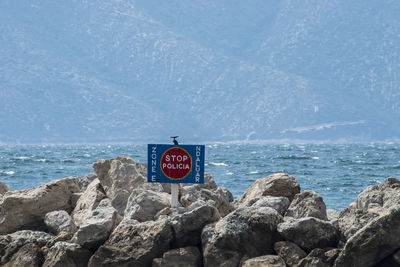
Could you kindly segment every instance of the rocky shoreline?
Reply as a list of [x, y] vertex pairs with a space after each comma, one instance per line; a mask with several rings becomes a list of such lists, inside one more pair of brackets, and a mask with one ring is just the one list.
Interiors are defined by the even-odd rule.
[[327, 210], [322, 197], [312, 191], [302, 191], [294, 176], [282, 173], [275, 174], [257, 180], [235, 201], [228, 190], [217, 185], [211, 176], [205, 174], [205, 184], [181, 185], [179, 192], [180, 208], [170, 209], [170, 184], [146, 183], [147, 167], [125, 157], [118, 157], [113, 159], [100, 161], [93, 164], [95, 172], [82, 178], [68, 177], [29, 190], [11, 191], [0, 181], [0, 265], [5, 266], [203, 266], [362, 266], [400, 266], [400, 181], [394, 178], [387, 178], [386, 183], [367, 187], [343, 212]]

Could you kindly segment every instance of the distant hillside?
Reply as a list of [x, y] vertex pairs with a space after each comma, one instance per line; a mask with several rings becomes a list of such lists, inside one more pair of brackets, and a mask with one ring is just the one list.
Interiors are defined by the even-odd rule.
[[257, 0], [187, 1], [87, 1], [81, 0], [56, 2], [48, 0], [38, 2], [5, 0], [0, 2], [0, 142], [59, 142], [166, 141], [171, 134], [179, 135], [191, 141], [215, 140], [274, 139], [344, 140], [365, 141], [398, 138], [400, 133], [400, 2], [396, 1], [272, 1]]

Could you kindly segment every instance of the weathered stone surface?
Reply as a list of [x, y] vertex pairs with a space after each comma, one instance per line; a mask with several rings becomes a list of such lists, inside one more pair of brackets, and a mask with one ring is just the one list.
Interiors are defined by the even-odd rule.
[[285, 216], [290, 217], [299, 218], [310, 217], [314, 217], [323, 220], [327, 220], [326, 206], [321, 196], [313, 191], [307, 190], [295, 195], [293, 200], [287, 210]]
[[159, 192], [165, 191], [162, 185], [158, 183], [147, 183], [147, 166], [144, 164], [140, 164], [129, 158], [125, 157], [119, 157], [112, 159], [99, 161], [93, 164], [95, 171], [100, 182], [106, 193], [107, 197], [111, 199], [113, 205], [122, 216], [124, 213], [129, 196], [134, 189], [147, 189]]
[[92, 253], [88, 250], [75, 243], [58, 242], [50, 248], [46, 256], [45, 263], [44, 261], [43, 267], [86, 267], [89, 260], [92, 255]]
[[385, 213], [392, 207], [400, 204], [400, 181], [391, 177], [387, 179], [386, 183], [367, 187], [363, 192], [359, 194], [355, 202], [351, 203], [348, 208], [341, 212], [339, 219], [339, 228], [342, 234], [347, 240], [359, 230], [374, 219]]
[[67, 232], [61, 232], [56, 236], [52, 237], [46, 244], [45, 246], [48, 248], [51, 248], [56, 243], [62, 241], [70, 241], [72, 239], [73, 235], [71, 233]]
[[201, 267], [201, 255], [199, 250], [197, 247], [189, 246], [190, 247], [185, 247], [171, 250], [164, 253], [162, 258], [157, 258], [153, 260], [152, 267]]
[[5, 194], [6, 192], [10, 191], [10, 190], [7, 185], [0, 181], [0, 196]]
[[291, 201], [294, 197], [294, 196], [300, 192], [300, 187], [295, 177], [284, 173], [278, 173], [269, 176], [265, 178], [261, 178], [255, 181], [244, 193], [237, 201], [237, 205], [244, 205], [248, 206], [246, 203], [250, 202], [259, 197], [264, 196], [287, 197]]
[[252, 204], [251, 206], [258, 207], [269, 207], [274, 209], [277, 210], [279, 214], [284, 215], [284, 214], [289, 206], [290, 202], [288, 198], [286, 197], [278, 197], [265, 196], [261, 197]]
[[293, 242], [299, 246], [304, 249], [311, 250], [315, 248], [334, 247], [337, 243], [339, 236], [336, 228], [329, 222], [312, 217], [308, 217], [304, 218], [296, 219], [285, 218], [285, 222], [279, 224], [277, 229], [280, 234], [285, 238], [285, 240]]
[[169, 220], [161, 220], [155, 221], [149, 221], [140, 223], [133, 221], [125, 221], [121, 222], [111, 235], [107, 242], [96, 251], [89, 261], [88, 267], [113, 266], [150, 266], [154, 258], [158, 258], [162, 256], [162, 254], [170, 249], [170, 244], [173, 239], [173, 232]]
[[340, 252], [340, 249], [332, 248], [328, 248], [320, 249], [322, 248], [317, 248], [313, 250], [307, 255], [308, 256], [299, 261], [299, 262], [297, 266], [300, 267], [307, 267], [311, 266], [322, 267], [328, 267], [333, 266], [335, 260]]
[[335, 266], [355, 266], [353, 267], [362, 266], [366, 267], [375, 265], [385, 258], [393, 253], [400, 248], [400, 205], [396, 205], [389, 209], [385, 213], [374, 219], [350, 237], [342, 251], [336, 260]]
[[298, 264], [296, 263], [299, 263], [301, 259], [307, 256], [306, 252], [305, 252], [297, 245], [296, 244], [289, 241], [279, 241], [274, 244], [274, 249], [278, 256], [280, 256], [285, 262], [288, 266], [294, 266]]
[[97, 177], [98, 176], [94, 173], [90, 173], [79, 179], [79, 183], [80, 191], [83, 192], [85, 191], [89, 184], [93, 182]]
[[50, 232], [56, 235], [57, 235], [61, 232], [75, 233], [77, 229], [71, 217], [66, 211], [62, 210], [60, 211], [53, 211], [46, 214], [44, 222]]
[[241, 258], [245, 255], [249, 257], [254, 257], [267, 254], [272, 252], [272, 247], [277, 224], [283, 220], [277, 211], [271, 208], [265, 207], [260, 208], [256, 207], [248, 207], [246, 208], [240, 208], [229, 214], [225, 217], [215, 224], [209, 225], [204, 228], [202, 234], [202, 241], [204, 262], [205, 266], [219, 266], [225, 264], [230, 264], [230, 266], [234, 266], [238, 265]]
[[218, 221], [220, 217], [219, 213], [215, 207], [205, 205], [207, 206], [202, 206], [191, 211], [186, 213], [174, 216], [171, 222], [172, 227], [174, 234], [174, 247], [195, 246], [200, 246], [201, 242], [201, 234], [203, 229], [207, 224], [212, 223]]
[[8, 262], [1, 266], [8, 267], [22, 266], [27, 267], [37, 267], [42, 266], [44, 256], [39, 246], [33, 243], [28, 243], [24, 245], [23, 245], [12, 257]]
[[110, 200], [106, 198], [101, 201], [95, 210], [86, 218], [84, 220], [80, 227], [72, 239], [72, 241], [86, 248], [93, 249], [97, 248], [106, 241], [112, 231], [116, 226], [119, 222], [118, 213], [116, 209], [112, 205]]
[[171, 196], [170, 194], [163, 192], [157, 192], [150, 190], [135, 189], [137, 190], [133, 190], [128, 200], [126, 208], [124, 214], [124, 219], [135, 220], [142, 222], [146, 221], [153, 220], [156, 214], [161, 210], [165, 208], [170, 206]]
[[75, 225], [79, 227], [83, 222], [84, 219], [89, 216], [92, 211], [99, 205], [100, 201], [107, 197], [106, 196], [104, 190], [100, 183], [100, 181], [96, 178], [89, 184], [77, 202], [75, 207], [72, 213], [72, 216], [74, 220]]
[[391, 255], [387, 257], [376, 265], [376, 267], [399, 267], [400, 265], [400, 249]]
[[330, 220], [330, 223], [338, 229], [339, 229], [339, 224], [338, 219], [339, 221], [340, 212], [339, 212], [336, 210], [331, 209], [327, 209], [327, 217], [329, 222]]
[[24, 227], [35, 229], [38, 229], [44, 227], [43, 219], [46, 213], [57, 210], [64, 210], [69, 211], [72, 209], [70, 199], [72, 193], [79, 191], [78, 180], [77, 178], [64, 178], [66, 179], [57, 180], [45, 185], [40, 186], [30, 190], [16, 191], [11, 191], [5, 194], [0, 200], [0, 234], [11, 233]]
[[286, 267], [286, 265], [284, 261], [281, 257], [274, 255], [265, 255], [261, 256], [245, 260], [241, 266], [244, 267]]

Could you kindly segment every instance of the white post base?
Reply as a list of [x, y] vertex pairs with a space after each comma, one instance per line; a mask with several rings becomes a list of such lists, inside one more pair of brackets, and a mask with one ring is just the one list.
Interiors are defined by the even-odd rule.
[[177, 183], [171, 183], [171, 208], [177, 208], [178, 206], [178, 198], [179, 184]]

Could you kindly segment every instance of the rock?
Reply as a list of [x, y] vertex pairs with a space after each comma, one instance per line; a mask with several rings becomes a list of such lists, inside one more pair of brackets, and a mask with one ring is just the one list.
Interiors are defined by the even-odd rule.
[[376, 265], [374, 266], [379, 267], [399, 267], [400, 265], [400, 249], [391, 255], [387, 257]]
[[340, 252], [340, 249], [332, 248], [328, 248], [320, 249], [322, 248], [317, 248], [313, 250], [307, 255], [308, 256], [299, 261], [299, 262], [297, 266], [300, 267], [316, 266], [317, 267], [328, 267], [333, 266], [335, 260]]
[[72, 208], [70, 199], [72, 193], [79, 191], [78, 180], [77, 178], [64, 178], [66, 179], [57, 180], [45, 185], [40, 186], [33, 189], [20, 191], [11, 191], [4, 195], [0, 200], [0, 234], [5, 234], [14, 232], [22, 228], [35, 229], [40, 229], [45, 227], [43, 221], [43, 219], [46, 213], [57, 210], [62, 210], [71, 211]]
[[351, 203], [348, 208], [341, 212], [339, 218], [339, 227], [340, 231], [347, 240], [358, 231], [374, 219], [385, 213], [392, 207], [400, 204], [400, 181], [391, 177], [387, 179], [386, 183], [367, 187], [364, 191], [359, 194], [355, 202]]
[[104, 245], [101, 246], [94, 254], [89, 261], [88, 267], [113, 266], [150, 266], [154, 258], [158, 258], [162, 256], [164, 252], [168, 251], [173, 238], [173, 234], [169, 220], [163, 220], [161, 219], [157, 221], [148, 221], [140, 223], [133, 221], [125, 221], [121, 222], [111, 235]]
[[281, 257], [274, 255], [265, 255], [261, 256], [245, 260], [241, 266], [244, 267], [286, 267], [286, 265], [284, 261]]
[[80, 191], [83, 192], [87, 189], [88, 185], [94, 181], [97, 177], [98, 176], [94, 173], [90, 173], [79, 179], [79, 183]]
[[274, 249], [278, 256], [280, 256], [285, 262], [288, 266], [294, 266], [298, 264], [296, 263], [299, 263], [301, 259], [306, 257], [308, 255], [297, 245], [289, 241], [280, 241], [274, 244]]
[[82, 192], [77, 192], [79, 193], [72, 193], [71, 196], [71, 205], [74, 210], [76, 206], [78, 201], [83, 194]]
[[12, 257], [8, 262], [1, 266], [8, 267], [22, 266], [31, 267], [37, 267], [42, 266], [44, 256], [39, 246], [33, 243], [28, 243], [24, 245], [12, 256]]
[[129, 196], [134, 189], [147, 189], [159, 192], [165, 191], [163, 187], [160, 183], [147, 183], [147, 166], [144, 164], [140, 164], [127, 157], [119, 157], [112, 159], [99, 161], [93, 164], [95, 171], [100, 182], [106, 193], [107, 197], [111, 199], [113, 205], [122, 216], [124, 213]]
[[327, 217], [329, 222], [330, 220], [330, 223], [338, 229], [339, 229], [339, 225], [338, 220], [339, 220], [340, 212], [337, 211], [332, 209], [327, 209]]
[[72, 239], [72, 241], [86, 248], [91, 249], [96, 249], [106, 241], [112, 231], [117, 225], [119, 222], [119, 218], [117, 210], [111, 205], [111, 201], [108, 199], [103, 199], [92, 213], [88, 217], [84, 219], [78, 230]]
[[43, 267], [57, 267], [55, 266], [64, 267], [69, 267], [67, 266], [76, 267], [86, 267], [89, 260], [92, 255], [90, 251], [84, 248], [77, 244], [64, 242], [58, 242], [50, 248], [47, 254]]
[[326, 221], [322, 220], [312, 217], [308, 217], [304, 218], [296, 219], [285, 218], [285, 222], [279, 224], [277, 229], [279, 233], [285, 240], [293, 242], [298, 245], [302, 248], [307, 250], [311, 250], [315, 248], [333, 247], [337, 244], [339, 237], [337, 230], [332, 224]]
[[300, 192], [300, 187], [295, 177], [282, 173], [278, 173], [269, 176], [265, 178], [261, 178], [255, 181], [244, 193], [236, 202], [237, 205], [243, 205], [248, 206], [247, 202], [250, 202], [259, 197], [264, 196], [287, 197], [291, 202], [294, 196]]
[[66, 211], [62, 210], [60, 211], [54, 211], [50, 212], [45, 215], [45, 219], [44, 221], [49, 231], [54, 234], [57, 235], [61, 232], [67, 232], [72, 234], [76, 232], [77, 229], [71, 217]]
[[70, 241], [72, 239], [73, 235], [71, 233], [67, 232], [61, 232], [56, 236], [52, 237], [46, 244], [45, 246], [48, 248], [51, 248], [56, 243], [62, 241]]
[[385, 212], [385, 213], [374, 219], [349, 238], [335, 262], [335, 266], [373, 266], [396, 251], [400, 248], [400, 205], [396, 205]]
[[100, 183], [99, 179], [94, 179], [87, 187], [77, 202], [75, 207], [72, 213], [72, 216], [77, 227], [81, 227], [80, 226], [83, 222], [84, 218], [88, 216], [95, 209], [96, 209], [102, 199], [106, 198], [104, 190]]
[[295, 195], [293, 200], [287, 210], [285, 216], [290, 217], [298, 218], [311, 217], [317, 218], [323, 220], [327, 220], [326, 206], [321, 196], [313, 191], [307, 190]]
[[135, 220], [142, 222], [146, 221], [153, 220], [156, 214], [163, 209], [170, 206], [171, 196], [170, 194], [162, 192], [157, 192], [150, 190], [146, 190], [136, 189], [132, 191], [132, 192], [128, 200], [126, 208], [124, 212], [124, 219]]
[[286, 197], [278, 197], [265, 196], [261, 197], [252, 204], [251, 206], [258, 207], [269, 207], [274, 209], [277, 210], [279, 214], [284, 215], [284, 214], [289, 206], [290, 202], [288, 198]]
[[0, 196], [5, 194], [6, 192], [10, 191], [10, 190], [7, 185], [0, 181]]
[[189, 212], [180, 215], [176, 215], [172, 220], [171, 223], [174, 235], [174, 241], [173, 243], [175, 247], [196, 246], [201, 246], [201, 234], [203, 229], [207, 224], [212, 223], [218, 221], [220, 217], [219, 213], [215, 207], [205, 205], [207, 206], [202, 206]]
[[196, 247], [191, 246], [187, 247], [181, 248], [171, 250], [164, 253], [162, 258], [157, 258], [153, 260], [152, 267], [198, 267], [202, 266], [201, 263], [201, 255], [199, 249]]
[[282, 219], [281, 215], [274, 209], [266, 207], [247, 207], [237, 209], [219, 221], [215, 224], [209, 225], [204, 228], [202, 234], [202, 241], [204, 262], [205, 266], [219, 266], [225, 264], [225, 266], [234, 266], [238, 265], [241, 258], [245, 255], [249, 257], [254, 257], [267, 254], [271, 252], [277, 225]]

